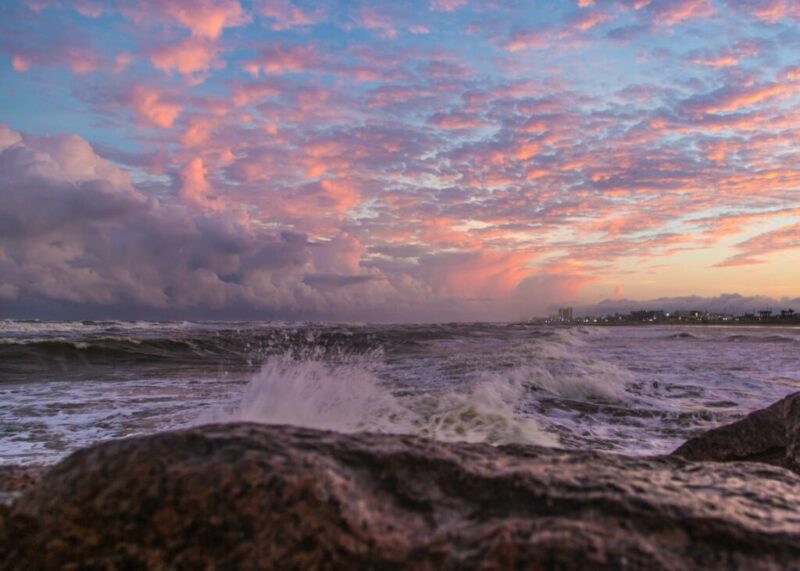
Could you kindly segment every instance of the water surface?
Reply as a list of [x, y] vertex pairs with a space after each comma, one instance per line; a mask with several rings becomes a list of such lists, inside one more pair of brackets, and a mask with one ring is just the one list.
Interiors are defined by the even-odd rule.
[[296, 424], [348, 432], [360, 430], [418, 434], [437, 439], [494, 443], [521, 442], [639, 454], [667, 453], [692, 434], [764, 406], [800, 388], [800, 329], [771, 327], [546, 327], [522, 324], [365, 325], [251, 322], [37, 322], [3, 321], [0, 330], [0, 463], [52, 463], [73, 449], [96, 441], [209, 422], [236, 420]]

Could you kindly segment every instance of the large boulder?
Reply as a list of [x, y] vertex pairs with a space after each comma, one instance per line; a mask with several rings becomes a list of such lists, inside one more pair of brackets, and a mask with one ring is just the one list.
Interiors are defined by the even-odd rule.
[[18, 465], [4, 465], [0, 467], [0, 506], [10, 503], [26, 491], [34, 487], [41, 477], [44, 467], [33, 465], [26, 466]]
[[768, 407], [754, 412], [736, 422], [710, 430], [690, 439], [672, 453], [672, 455], [694, 461], [716, 461], [720, 462], [741, 461], [761, 462], [779, 466], [800, 472], [800, 392], [788, 396]]
[[0, 569], [202, 569], [411, 568], [419, 569], [510, 568], [547, 569], [800, 569], [800, 476], [768, 465], [691, 463], [675, 458], [633, 458], [598, 452], [569, 451], [530, 446], [493, 447], [479, 444], [445, 444], [415, 437], [372, 434], [349, 435], [281, 426], [231, 423], [108, 442], [76, 452], [44, 475], [41, 481], [0, 516]]

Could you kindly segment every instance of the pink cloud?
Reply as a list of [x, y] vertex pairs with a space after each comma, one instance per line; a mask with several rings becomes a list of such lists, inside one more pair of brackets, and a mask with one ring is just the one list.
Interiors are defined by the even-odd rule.
[[87, 74], [107, 66], [107, 62], [103, 56], [92, 48], [88, 46], [79, 45], [71, 41], [59, 39], [55, 44], [48, 46], [19, 46], [9, 49], [12, 67], [16, 72], [26, 72], [35, 67], [43, 67], [50, 68], [65, 67], [77, 75]]
[[170, 128], [182, 111], [182, 107], [168, 96], [156, 89], [142, 84], [131, 88], [125, 97], [127, 102], [138, 118], [144, 123], [161, 128]]
[[267, 74], [274, 74], [297, 73], [322, 69], [326, 58], [312, 45], [288, 45], [275, 43], [263, 50], [255, 60], [246, 61], [243, 65], [243, 69], [248, 73], [255, 76], [260, 73]]
[[24, 56], [16, 55], [12, 55], [11, 61], [12, 67], [15, 71], [20, 72], [24, 72], [29, 70], [32, 64]]
[[699, 65], [716, 69], [733, 67], [739, 65], [740, 62], [748, 58], [758, 56], [762, 51], [764, 47], [764, 43], [759, 41], [751, 40], [740, 40], [735, 42], [732, 47], [720, 50], [694, 50], [688, 54], [688, 60], [695, 65]]
[[785, 69], [783, 73], [784, 78], [788, 81], [795, 82], [800, 82], [800, 65]]
[[447, 12], [451, 12], [464, 6], [467, 2], [467, 0], [430, 0], [429, 6], [432, 11]]
[[534, 259], [533, 253], [524, 251], [512, 252], [484, 249], [477, 251], [434, 254], [422, 262], [425, 281], [433, 285], [439, 292], [467, 298], [492, 298], [509, 296], [522, 281], [531, 276], [535, 271], [527, 265]]
[[645, 4], [652, 15], [654, 22], [660, 25], [673, 26], [689, 21], [707, 18], [715, 14], [716, 10], [711, 0], [656, 0]]
[[286, 30], [296, 27], [314, 25], [321, 22], [324, 17], [323, 9], [319, 8], [313, 11], [304, 10], [298, 7], [290, 0], [260, 0], [256, 5], [259, 12], [263, 15], [273, 20], [272, 29], [277, 31]]
[[489, 126], [491, 124], [477, 116], [468, 114], [461, 111], [454, 110], [448, 113], [436, 113], [429, 118], [429, 123], [440, 128], [460, 130], [463, 129], [475, 129]]
[[241, 26], [249, 22], [250, 17], [241, 6], [238, 0], [143, 0], [137, 4], [126, 5], [122, 7], [122, 12], [136, 22], [145, 25], [154, 21], [158, 21], [176, 24], [189, 29], [192, 35], [199, 38], [214, 39], [218, 38], [225, 28]]
[[181, 171], [181, 183], [180, 196], [186, 201], [192, 204], [211, 210], [218, 210], [224, 207], [222, 202], [216, 199], [211, 193], [211, 187], [207, 180], [207, 170], [201, 157], [195, 157], [184, 166]]
[[102, 2], [91, 0], [78, 0], [73, 4], [76, 11], [82, 15], [89, 18], [98, 18], [107, 10], [107, 6], [104, 6]]
[[506, 49], [512, 52], [516, 52], [526, 50], [540, 50], [549, 48], [554, 45], [555, 39], [551, 30], [547, 29], [534, 29], [536, 30], [520, 31], [512, 33], [506, 46]]
[[716, 239], [723, 237], [745, 233], [753, 229], [753, 225], [762, 224], [765, 222], [776, 219], [794, 217], [800, 217], [800, 208], [791, 208], [787, 209], [779, 209], [756, 212], [740, 213], [733, 213], [722, 216], [717, 216], [702, 218], [693, 221], [694, 224], [698, 224], [703, 228], [705, 233]]
[[795, 86], [777, 83], [770, 83], [743, 88], [731, 88], [720, 92], [718, 96], [713, 98], [705, 104], [700, 104], [698, 108], [706, 113], [731, 112], [776, 98], [784, 98], [796, 93]]
[[728, 6], [732, 9], [737, 10], [746, 15], [751, 16], [760, 21], [766, 24], [775, 24], [785, 20], [800, 20], [800, 6], [795, 0], [728, 0]]
[[734, 54], [728, 52], [715, 55], [701, 56], [699, 55], [694, 57], [690, 60], [693, 64], [705, 66], [713, 68], [724, 68], [738, 65], [741, 58]]
[[12, 130], [7, 126], [3, 124], [0, 124], [0, 151], [4, 151], [9, 148], [23, 141], [22, 135]]
[[103, 5], [102, 1], [96, 0], [23, 0], [25, 5], [35, 12], [39, 12], [48, 8], [59, 7], [65, 7], [72, 8], [81, 15], [88, 18], [98, 18], [104, 11], [108, 10], [108, 6]]
[[530, 50], [539, 50], [550, 49], [580, 45], [582, 34], [606, 22], [613, 20], [614, 16], [610, 13], [595, 10], [578, 12], [571, 15], [563, 26], [542, 27], [526, 30], [513, 30], [505, 47], [508, 51], [515, 52]]
[[736, 248], [741, 252], [717, 264], [716, 267], [730, 267], [755, 264], [765, 262], [764, 257], [775, 253], [792, 250], [800, 250], [800, 223], [795, 222], [757, 235], [737, 244]]
[[210, 117], [203, 115], [195, 115], [186, 120], [186, 126], [179, 139], [181, 144], [185, 147], [196, 147], [203, 146], [208, 140], [217, 124], [216, 120]]
[[391, 18], [386, 14], [382, 12], [377, 8], [372, 6], [367, 6], [360, 9], [355, 15], [354, 21], [358, 26], [375, 31], [380, 35], [387, 38], [395, 38], [397, 35], [397, 30]]
[[588, 275], [578, 264], [567, 262], [549, 264], [536, 270], [529, 276], [518, 284], [516, 291], [516, 299], [527, 303], [536, 311], [541, 312], [547, 309], [546, 304], [563, 303], [573, 303], [582, 290], [592, 283], [597, 281], [597, 277]]
[[[239, 107], [255, 103], [260, 103], [274, 98], [284, 93], [286, 87], [278, 82], [276, 77], [272, 76], [265, 78], [261, 78], [255, 81], [244, 83], [236, 83], [232, 84], [230, 98], [230, 102]], [[258, 67], [253, 67], [251, 73], [258, 73]]]
[[194, 38], [189, 38], [181, 42], [163, 46], [153, 49], [150, 53], [150, 59], [154, 67], [162, 71], [169, 72], [175, 71], [184, 75], [197, 75], [207, 71], [213, 67], [218, 69], [224, 66], [224, 62], [218, 58], [219, 48], [212, 41]]
[[584, 12], [577, 14], [572, 18], [570, 19], [568, 29], [562, 32], [562, 35], [571, 32], [585, 32], [601, 24], [609, 21], [613, 19], [613, 16], [609, 13], [597, 11], [591, 12]]
[[112, 68], [115, 73], [121, 73], [125, 71], [130, 65], [134, 60], [134, 56], [129, 53], [120, 53], [115, 57], [114, 62], [113, 68]]

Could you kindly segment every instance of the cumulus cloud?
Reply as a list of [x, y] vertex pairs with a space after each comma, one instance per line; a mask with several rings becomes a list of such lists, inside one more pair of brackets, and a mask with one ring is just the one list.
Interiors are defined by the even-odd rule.
[[[4, 299], [28, 303], [37, 299], [98, 306], [138, 306], [149, 309], [206, 311], [233, 308], [292, 313], [329, 310], [326, 289], [359, 284], [372, 278], [347, 274], [359, 271], [358, 264], [347, 258], [348, 241], [312, 246], [304, 236], [287, 233], [275, 235], [250, 229], [224, 216], [200, 213], [178, 205], [166, 205], [135, 190], [126, 173], [97, 155], [86, 141], [74, 136], [33, 137], [20, 135], [5, 127], [0, 128], [0, 286]], [[332, 253], [326, 264], [314, 265], [314, 257], [329, 247]], [[320, 277], [318, 270], [340, 272], [338, 281]]]
[[[211, 190], [201, 158], [190, 160], [181, 172], [180, 201], [163, 202], [138, 190], [125, 171], [99, 156], [86, 141], [76, 136], [60, 135], [45, 137], [23, 135], [0, 125], [0, 313], [48, 311], [51, 316], [71, 307], [72, 317], [99, 312], [104, 315], [190, 315], [195, 317], [226, 315], [328, 317], [410, 319], [496, 317], [498, 311], [515, 316], [519, 309], [508, 302], [516, 286], [530, 271], [518, 266], [531, 255], [496, 252], [433, 255], [408, 247], [407, 255], [420, 255], [415, 267], [394, 265], [385, 256], [382, 263], [362, 264], [366, 249], [356, 237], [343, 234], [319, 241], [293, 232], [268, 233], [220, 210], [208, 194]], [[387, 256], [406, 255], [405, 251], [386, 249]]]

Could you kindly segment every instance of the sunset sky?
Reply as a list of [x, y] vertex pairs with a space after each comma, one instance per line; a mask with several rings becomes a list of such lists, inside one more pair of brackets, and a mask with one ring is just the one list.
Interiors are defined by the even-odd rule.
[[513, 319], [551, 312], [554, 305], [728, 294], [800, 298], [800, 3], [793, 0], [363, 1], [245, 0], [4, 0], [0, 6], [0, 316], [263, 317], [358, 320]]

